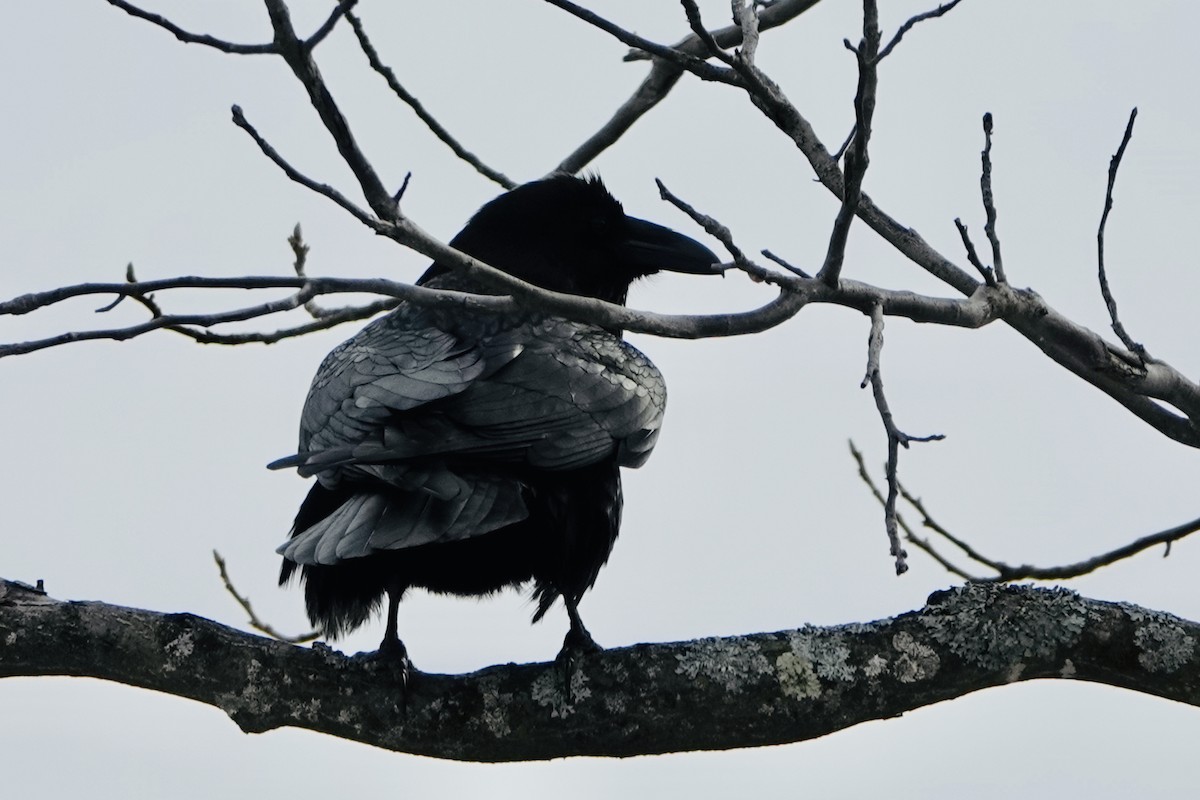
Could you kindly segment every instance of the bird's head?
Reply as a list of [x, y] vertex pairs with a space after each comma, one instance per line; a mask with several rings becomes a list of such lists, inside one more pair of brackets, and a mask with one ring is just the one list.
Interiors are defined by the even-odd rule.
[[[707, 274], [720, 273], [717, 256], [701, 243], [662, 226], [627, 215], [597, 177], [583, 179], [568, 175], [558, 175], [522, 185], [485, 204], [449, 244], [457, 249], [521, 279], [553, 291], [593, 297], [616, 303], [625, 303], [629, 285], [638, 278], [661, 271]], [[449, 269], [437, 263], [421, 278], [422, 284]]]

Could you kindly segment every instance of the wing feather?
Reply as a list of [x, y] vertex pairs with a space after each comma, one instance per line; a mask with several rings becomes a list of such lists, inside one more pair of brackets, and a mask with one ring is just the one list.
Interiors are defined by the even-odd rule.
[[357, 491], [338, 509], [279, 548], [286, 557], [301, 564], [327, 564], [381, 550], [394, 550], [482, 535], [521, 520], [528, 514], [522, 496], [521, 469], [572, 470], [612, 457], [625, 466], [640, 466], [655, 444], [665, 404], [665, 386], [656, 368], [638, 351], [607, 331], [551, 317], [506, 317], [484, 324], [475, 316], [460, 317], [405, 306], [371, 325], [327, 356], [314, 381], [303, 412], [299, 454], [275, 462], [272, 467], [297, 467], [303, 475], [317, 475], [326, 486], [351, 485]]

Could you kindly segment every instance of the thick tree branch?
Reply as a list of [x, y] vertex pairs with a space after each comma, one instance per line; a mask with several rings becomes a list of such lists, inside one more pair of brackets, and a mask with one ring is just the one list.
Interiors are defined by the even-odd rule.
[[393, 750], [458, 760], [501, 761], [546, 759], [576, 755], [618, 756], [767, 745], [811, 739], [870, 720], [883, 719], [989, 687], [1038, 678], [1077, 679], [1107, 684], [1200, 706], [1200, 625], [1162, 612], [1083, 598], [1068, 591], [974, 584], [934, 594], [925, 609], [871, 623], [619, 648], [586, 658], [576, 666], [569, 700], [553, 663], [499, 666], [460, 676], [415, 673], [404, 708], [394, 676], [381, 661], [348, 657], [319, 645], [309, 649], [255, 636], [188, 614], [164, 614], [92, 602], [61, 602], [20, 583], [0, 584], [0, 677], [62, 675], [95, 677], [193, 699], [222, 709], [247, 733], [287, 726], [311, 729]]

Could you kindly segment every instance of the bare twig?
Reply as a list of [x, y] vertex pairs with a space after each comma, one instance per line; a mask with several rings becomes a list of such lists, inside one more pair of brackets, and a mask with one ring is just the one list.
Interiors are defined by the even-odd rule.
[[240, 107], [235, 105], [230, 109], [234, 123], [248, 133], [266, 156], [284, 171], [291, 180], [330, 199], [363, 223], [374, 228], [378, 221], [366, 211], [355, 204], [330, 185], [319, 183], [302, 174], [283, 158], [257, 131], [246, 119]]
[[[396, 204], [372, 165], [358, 145], [345, 118], [325, 83], [308, 47], [297, 36], [291, 21], [290, 12], [283, 0], [264, 0], [271, 22], [278, 52], [307, 91], [310, 101], [336, 146], [343, 161], [353, 173], [368, 204], [378, 218], [387, 221], [400, 219]], [[238, 124], [252, 134], [264, 152], [283, 168], [284, 164], [262, 139], [247, 126], [242, 124]], [[355, 207], [343, 198], [342, 206], [349, 211]], [[243, 116], [235, 105], [235, 123]], [[334, 199], [335, 195], [321, 192]]]
[[983, 265], [979, 258], [973, 243], [969, 235], [966, 225], [962, 223], [960, 218], [955, 218], [954, 222], [963, 242], [969, 262], [978, 270], [984, 279], [987, 286], [993, 287], [997, 285], [994, 272], [991, 268]]
[[735, 71], [731, 69], [714, 66], [688, 53], [650, 41], [631, 32], [588, 10], [566, 0], [545, 0], [550, 4], [561, 9], [587, 23], [610, 34], [626, 45], [646, 52], [654, 56], [671, 62], [704, 80], [738, 85], [740, 82]]
[[832, 155], [833, 159], [839, 163], [850, 146], [854, 142], [857, 129], [853, 126], [852, 129], [839, 147]]
[[[896, 518], [897, 524], [904, 533], [904, 539], [927, 554], [949, 572], [969, 581], [978, 581], [983, 580], [960, 568], [939, 552], [928, 539], [917, 536], [902, 514], [897, 511]], [[866, 484], [877, 501], [886, 509], [886, 499], [867, 470], [863, 454], [859, 451], [854, 442], [850, 439], [849, 446], [851, 453], [857, 464], [859, 477]]]
[[[558, 164], [555, 171], [576, 173], [609, 147], [616, 143], [631, 126], [666, 97], [684, 73], [684, 69], [671, 61], [654, 58], [650, 71], [635, 91], [614, 113], [611, 119]], [[758, 30], [762, 32], [789, 22], [815, 5], [819, 0], [780, 0], [763, 9], [758, 16]], [[742, 28], [738, 24], [712, 31], [712, 39], [721, 47], [734, 47], [742, 41]], [[674, 45], [672, 49], [695, 56], [707, 54], [707, 47], [700, 38], [693, 34]], [[629, 61], [653, 58], [638, 48], [625, 57]]]
[[995, 277], [999, 283], [1008, 283], [1003, 267], [1000, 249], [1000, 245], [996, 232], [995, 226], [997, 214], [995, 206], [991, 180], [992, 165], [990, 155], [992, 144], [993, 118], [989, 111], [983, 116], [983, 128], [985, 135], [985, 147], [981, 155], [982, 166], [981, 177], [981, 193], [986, 215], [985, 232], [992, 248]]
[[[1171, 544], [1200, 530], [1200, 518], [1159, 532], [1140, 537], [1125, 545], [1090, 558], [1069, 564], [1051, 567], [1039, 567], [1028, 565], [1013, 565], [988, 557], [937, 522], [922, 501], [898, 483], [899, 494], [922, 516], [922, 524], [955, 546], [969, 559], [995, 572], [995, 576], [983, 577], [972, 575], [952, 562], [927, 541], [916, 536], [901, 514], [897, 513], [897, 522], [905, 532], [905, 539], [926, 552], [949, 572], [965, 579], [978, 582], [1007, 582], [1025, 580], [1063, 580], [1082, 576], [1160, 545], [1164, 546], [1164, 557], [1169, 556]], [[886, 508], [888, 503], [867, 470], [862, 454], [851, 440], [850, 450], [857, 464], [859, 476], [867, 485], [878, 502]]]
[[812, 279], [811, 275], [800, 268], [795, 266], [766, 248], [761, 251], [764, 257], [772, 261], [797, 276], [804, 279]]
[[219, 570], [220, 576], [225, 588], [248, 615], [248, 624], [256, 630], [275, 639], [292, 644], [300, 644], [315, 640], [322, 634], [318, 631], [312, 631], [299, 635], [291, 636], [280, 633], [270, 625], [259, 618], [252, 607], [249, 598], [239, 593], [233, 585], [227, 571], [227, 566], [223, 557], [214, 548], [213, 557]]
[[885, 513], [885, 524], [897, 575], [903, 574], [908, 568], [906, 561], [907, 555], [901, 544], [898, 529], [896, 503], [899, 491], [898, 480], [898, 467], [899, 447], [908, 448], [911, 442], [924, 442], [940, 440], [945, 436], [938, 434], [922, 437], [913, 437], [899, 430], [895, 423], [884, 393], [880, 364], [883, 341], [884, 318], [881, 306], [874, 306], [871, 312], [871, 329], [868, 344], [868, 360], [866, 373], [861, 384], [862, 389], [870, 384], [879, 414], [884, 425], [888, 441], [888, 457], [886, 470], [888, 487], [888, 494], [884, 503]]
[[746, 264], [752, 264], [745, 256], [742, 250], [734, 243], [731, 231], [723, 224], [711, 217], [698, 211], [692, 206], [670, 192], [662, 181], [656, 177], [655, 181], [662, 199], [669, 202], [689, 216], [695, 222], [701, 226], [710, 235], [718, 239], [734, 259], [735, 263], [740, 267]]
[[358, 0], [342, 0], [331, 12], [326, 21], [303, 43], [309, 50], [313, 49], [331, 33], [339, 19], [343, 17], [349, 18], [349, 11], [357, 4]]
[[905, 34], [917, 24], [923, 21], [941, 16], [947, 13], [959, 4], [962, 0], [954, 0], [941, 5], [935, 9], [913, 16], [902, 25], [890, 41], [879, 53], [876, 60], [880, 61], [888, 56], [899, 43]]
[[974, 561], [995, 571], [996, 575], [982, 580], [993, 582], [1006, 582], [1024, 580], [1064, 580], [1085, 575], [1160, 545], [1165, 546], [1164, 557], [1168, 555], [1171, 544], [1200, 530], [1200, 519], [1195, 519], [1162, 531], [1140, 537], [1122, 546], [1090, 558], [1069, 564], [1050, 567], [1040, 567], [1028, 565], [1012, 565], [985, 556], [960, 538], [953, 535], [934, 520], [923, 503], [901, 487], [903, 496], [923, 518], [923, 524], [948, 540]]
[[698, 6], [693, 0], [681, 0], [690, 27], [694, 34], [704, 45], [708, 54], [733, 67], [736, 62], [733, 56], [722, 49], [704, 25]]
[[274, 43], [251, 45], [233, 43], [209, 35], [191, 33], [181, 28], [160, 15], [148, 12], [122, 0], [107, 0], [109, 4], [124, 11], [130, 15], [144, 20], [165, 29], [183, 43], [204, 45], [226, 53], [245, 55], [274, 54], [278, 52]]
[[501, 172], [490, 167], [460, 144], [425, 108], [419, 100], [400, 84], [393, 70], [381, 61], [359, 18], [353, 14], [346, 14], [359, 42], [361, 48], [373, 70], [383, 77], [395, 95], [409, 106], [434, 135], [451, 149], [457, 157], [475, 168], [478, 172], [506, 189], [513, 189], [518, 184]]
[[1040, 580], [1064, 579], [1079, 576], [1130, 557], [1157, 545], [1164, 545], [1164, 557], [1168, 555], [1172, 543], [1200, 530], [1200, 518], [1157, 533], [1144, 536], [1121, 547], [1089, 559], [1073, 564], [1050, 568], [1006, 567], [996, 581], [1009, 581], [1033, 579]]
[[1119, 319], [1116, 301], [1111, 291], [1107, 277], [1104, 258], [1105, 252], [1105, 233], [1108, 217], [1113, 207], [1113, 192], [1119, 167], [1127, 146], [1131, 139], [1137, 112], [1136, 106], [1132, 110], [1118, 150], [1111, 158], [1109, 169], [1105, 203], [1097, 234], [1098, 256], [1098, 273], [1101, 292], [1110, 316], [1112, 329], [1130, 351], [1144, 359], [1150, 357], [1143, 345], [1134, 341], [1128, 333]]
[[[908, 491], [901, 483], [899, 489], [901, 496], [921, 515], [923, 526], [933, 531], [956, 547], [971, 560], [976, 562], [999, 573], [1003, 571], [1004, 567], [1001, 563], [987, 557], [973, 547], [966, 541], [955, 535], [950, 531], [935, 521], [929, 513], [921, 500]], [[992, 578], [979, 578], [979, 580], [989, 580]]]
[[[864, 192], [857, 205], [857, 215], [914, 263], [967, 297], [959, 300], [888, 291], [842, 279], [838, 287], [816, 286], [797, 275], [778, 275], [774, 280], [786, 290], [760, 308], [744, 313], [688, 317], [648, 314], [578, 297], [545, 292], [495, 270], [435, 240], [399, 214], [396, 204], [360, 151], [301, 40], [296, 37], [282, 0], [264, 0], [272, 19], [277, 47], [303, 85], [345, 160], [355, 174], [375, 215], [360, 209], [337, 192], [297, 173], [256, 134], [258, 145], [296, 181], [335, 200], [373, 230], [488, 283], [514, 298], [457, 299], [480, 308], [533, 306], [574, 319], [646, 333], [687, 338], [736, 335], [764, 330], [792, 317], [808, 302], [832, 302], [868, 313], [878, 304], [886, 315], [904, 316], [914, 320], [976, 328], [1001, 318], [1058, 363], [1109, 395], [1164, 435], [1194, 447], [1200, 447], [1200, 387], [1165, 363], [1147, 363], [1124, 347], [1111, 345], [1096, 333], [1063, 317], [1032, 292], [1012, 290], [1005, 282], [987, 287], [932, 248], [918, 233], [882, 211]], [[841, 199], [846, 195], [846, 178], [809, 123], [766, 75], [751, 64], [739, 64], [740, 69], [720, 79], [742, 87], [761, 111], [794, 142], [809, 161], [822, 184]], [[651, 43], [649, 50], [702, 73], [705, 69], [668, 49]], [[0, 303], [0, 313], [23, 313], [31, 309], [28, 296]], [[761, 29], [778, 8], [798, 6], [785, 0], [763, 11]], [[606, 23], [599, 26], [624, 41], [632, 36]], [[0, 355], [26, 351], [27, 343], [0, 350]], [[121, 329], [119, 339], [138, 333], [134, 329]], [[572, 6], [579, 17], [593, 21], [592, 16]], [[60, 341], [76, 341], [80, 334], [66, 334]], [[178, 317], [154, 323], [169, 327]], [[633, 39], [629, 46], [642, 46], [645, 40]]]
[[632, 125], [665, 98], [684, 73], [682, 68], [669, 61], [655, 60], [647, 76], [634, 92], [632, 96], [623, 103], [606, 123], [560, 162], [552, 171], [574, 174], [583, 168], [600, 154], [618, 141]]
[[209, 314], [162, 314], [142, 323], [125, 327], [64, 333], [59, 335], [20, 343], [0, 345], [0, 357], [24, 354], [69, 343], [104, 339], [122, 341], [138, 337], [155, 330], [166, 329], [174, 331], [185, 326], [207, 326], [242, 321], [296, 308], [308, 300], [312, 295], [310, 291], [303, 290], [282, 299], [245, 308]]
[[876, 100], [877, 82], [877, 56], [881, 36], [878, 24], [878, 10], [876, 0], [864, 0], [863, 37], [858, 46], [845, 45], [854, 53], [858, 63], [858, 85], [854, 103], [856, 122], [852, 143], [845, 153], [846, 168], [842, 203], [832, 229], [825, 259], [817, 277], [830, 286], [836, 286], [841, 274], [850, 227], [857, 214], [862, 194], [862, 186], [869, 163], [868, 145]]
[[[298, 222], [287, 240], [288, 244], [294, 255], [293, 267], [297, 277], [306, 278], [306, 263], [310, 247], [303, 242], [301, 226]], [[329, 313], [314, 300], [310, 300], [303, 305], [305, 309], [315, 321], [323, 318]]]
[[[755, 9], [758, 19], [757, 27], [759, 33], [781, 26], [791, 21], [817, 4], [820, 0], [776, 0], [772, 2], [758, 2]], [[732, 25], [710, 31], [711, 36], [721, 48], [735, 47], [743, 43], [744, 29], [742, 23], [736, 22]], [[707, 51], [703, 45], [699, 51], [693, 50], [700, 42], [693, 33], [675, 45], [674, 49], [701, 55]], [[623, 58], [630, 62], [652, 59], [653, 56], [639, 49], [633, 49]]]

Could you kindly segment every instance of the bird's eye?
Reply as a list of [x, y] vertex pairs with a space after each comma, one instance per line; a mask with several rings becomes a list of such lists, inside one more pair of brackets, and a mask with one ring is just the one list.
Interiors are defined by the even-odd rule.
[[607, 233], [611, 226], [610, 220], [605, 217], [596, 217], [591, 220], [590, 224], [591, 232], [599, 236]]

